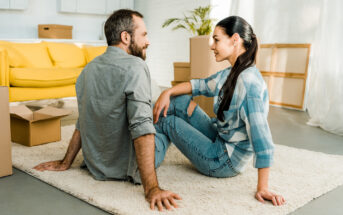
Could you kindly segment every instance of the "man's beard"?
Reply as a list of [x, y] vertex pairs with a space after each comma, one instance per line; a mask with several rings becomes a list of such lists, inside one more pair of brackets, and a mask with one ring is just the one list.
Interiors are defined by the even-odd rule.
[[143, 47], [139, 47], [132, 38], [130, 44], [128, 48], [131, 54], [135, 56], [139, 57], [144, 60], [146, 59], [146, 53], [144, 53], [144, 49], [148, 48], [147, 47], [147, 45]]

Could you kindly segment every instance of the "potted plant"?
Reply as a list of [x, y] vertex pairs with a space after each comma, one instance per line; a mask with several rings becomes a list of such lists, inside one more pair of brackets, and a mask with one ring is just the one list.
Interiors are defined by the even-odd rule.
[[212, 31], [213, 26], [213, 22], [216, 20], [210, 18], [210, 13], [212, 8], [210, 4], [209, 6], [203, 7], [199, 7], [191, 11], [188, 12], [190, 13], [187, 17], [185, 14], [183, 18], [172, 18], [168, 19], [163, 23], [162, 28], [167, 27], [175, 22], [176, 26], [174, 26], [172, 30], [183, 29], [187, 30], [193, 35], [197, 36], [206, 35], [210, 35]]
[[162, 26], [163, 28], [167, 27], [171, 25], [175, 25], [172, 30], [184, 29], [191, 33], [192, 37], [190, 39], [190, 78], [204, 78], [228, 66], [228, 62], [222, 63], [217, 63], [213, 53], [210, 49], [210, 45], [211, 39], [210, 35], [213, 29], [215, 19], [210, 17], [212, 6], [208, 5], [209, 6], [195, 8], [194, 10], [189, 11], [187, 15], [185, 13], [183, 18], [172, 18], [168, 19], [164, 22]]

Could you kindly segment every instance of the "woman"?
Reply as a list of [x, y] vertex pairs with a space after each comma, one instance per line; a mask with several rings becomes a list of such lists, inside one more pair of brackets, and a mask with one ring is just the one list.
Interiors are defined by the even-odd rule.
[[[210, 46], [215, 55], [217, 62], [228, 60], [233, 66], [223, 70], [205, 79], [196, 79], [178, 85], [164, 91], [157, 100], [154, 109], [154, 120], [156, 131], [159, 136], [163, 134], [183, 153], [202, 174], [213, 177], [232, 177], [242, 172], [250, 159], [254, 157], [254, 167], [258, 169], [258, 175], [257, 190], [255, 196], [258, 201], [270, 200], [275, 205], [281, 205], [285, 203], [284, 198], [269, 191], [268, 184], [269, 168], [272, 164], [274, 147], [267, 119], [269, 105], [267, 88], [259, 71], [254, 65], [258, 46], [256, 37], [251, 27], [243, 18], [236, 16], [231, 16], [217, 23], [213, 35], [214, 43]], [[218, 118], [211, 119], [192, 101], [190, 96], [184, 94], [190, 94], [194, 96], [203, 95], [209, 97], [214, 97], [214, 111]]]

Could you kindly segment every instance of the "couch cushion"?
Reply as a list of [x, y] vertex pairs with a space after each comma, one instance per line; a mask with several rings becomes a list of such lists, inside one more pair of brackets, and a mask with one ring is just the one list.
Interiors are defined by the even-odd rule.
[[89, 45], [83, 47], [83, 49], [84, 49], [87, 61], [87, 63], [88, 63], [94, 59], [96, 57], [102, 54], [106, 51], [107, 47], [108, 46], [87, 46]]
[[29, 63], [27, 63], [25, 58], [22, 54], [12, 47], [12, 43], [7, 41], [0, 41], [0, 47], [6, 49], [7, 53], [8, 53], [9, 65], [11, 67], [24, 67]]
[[25, 59], [25, 65], [21, 67], [30, 68], [52, 68], [53, 66], [49, 56], [47, 48], [45, 44], [41, 43], [11, 43], [12, 48], [13, 48], [21, 54]]
[[60, 68], [71, 68], [84, 67], [86, 63], [86, 60], [83, 52], [81, 48], [73, 44], [60, 43], [48, 42], [43, 42], [48, 45], [47, 46], [52, 60], [55, 67]]
[[34, 68], [36, 69], [30, 68], [10, 68], [10, 85], [17, 87], [52, 87], [70, 85], [76, 83], [77, 78], [81, 72], [83, 68], [78, 68], [62, 69], [58, 68], [42, 69]]

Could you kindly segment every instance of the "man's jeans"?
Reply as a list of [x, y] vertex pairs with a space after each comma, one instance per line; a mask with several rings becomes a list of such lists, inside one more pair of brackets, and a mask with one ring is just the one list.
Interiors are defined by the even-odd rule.
[[188, 116], [187, 110], [191, 100], [191, 96], [187, 95], [180, 96], [171, 98], [170, 105], [166, 117], [163, 117], [163, 109], [159, 118], [158, 123], [155, 124], [156, 133], [155, 142], [156, 145], [155, 162], [157, 168], [163, 160], [170, 141], [188, 158], [198, 171], [205, 175], [215, 177], [231, 177], [238, 174], [232, 167], [224, 142], [220, 138], [216, 129], [212, 124], [208, 115], [197, 105], [194, 110], [191, 116]]

